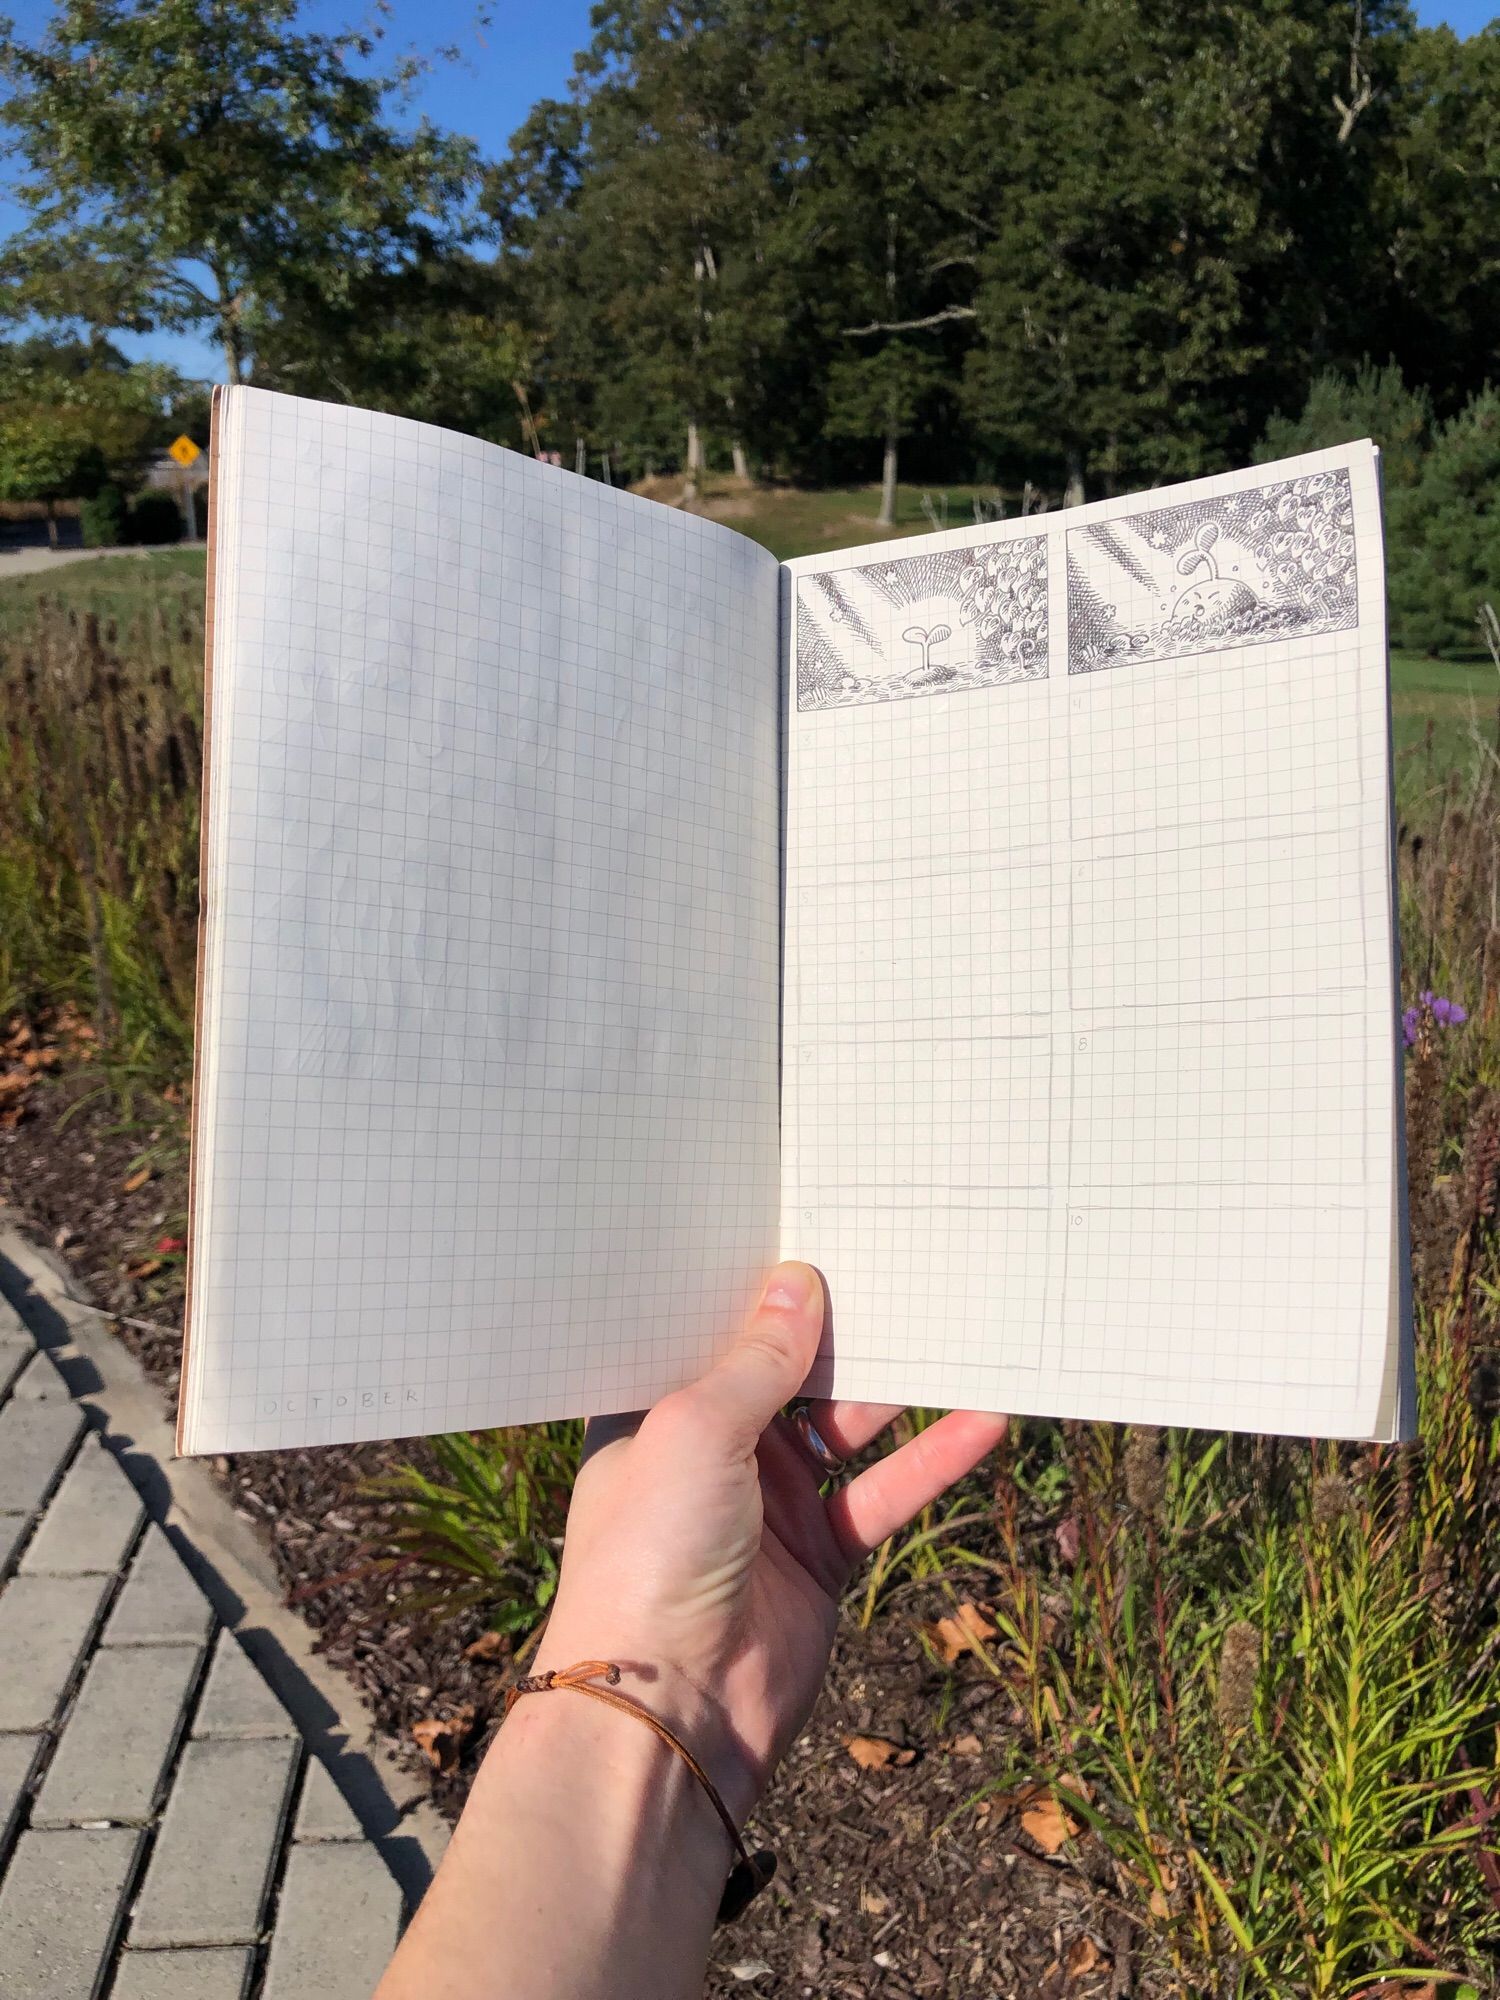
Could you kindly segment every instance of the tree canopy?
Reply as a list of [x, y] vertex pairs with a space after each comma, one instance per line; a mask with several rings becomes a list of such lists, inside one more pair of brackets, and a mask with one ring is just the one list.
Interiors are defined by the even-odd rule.
[[23, 170], [16, 194], [30, 214], [0, 264], [15, 314], [36, 313], [106, 330], [198, 329], [218, 343], [229, 380], [244, 380], [271, 328], [344, 308], [361, 285], [444, 254], [468, 232], [466, 199], [478, 158], [474, 144], [424, 126], [403, 135], [382, 114], [397, 79], [360, 74], [349, 60], [374, 50], [366, 35], [330, 36], [297, 27], [298, 0], [60, 0], [40, 41], [0, 31], [0, 71], [12, 88], [0, 112]]
[[1086, 492], [1186, 475], [1247, 457], [1278, 411], [1295, 420], [1316, 377], [1393, 367], [1438, 424], [1453, 419], [1490, 376], [1500, 297], [1500, 37], [1419, 28], [1405, 0], [602, 0], [566, 95], [539, 103], [519, 132], [460, 139], [402, 118], [399, 69], [379, 74], [370, 37], [313, 32], [288, 0], [61, 0], [40, 40], [0, 33], [8, 126], [30, 219], [3, 252], [12, 311], [89, 331], [193, 326], [218, 341], [227, 375], [404, 411], [532, 448], [611, 454], [631, 474], [674, 465], [695, 476], [708, 458], [797, 476], [894, 478], [897, 460], [923, 478], [1004, 477]]

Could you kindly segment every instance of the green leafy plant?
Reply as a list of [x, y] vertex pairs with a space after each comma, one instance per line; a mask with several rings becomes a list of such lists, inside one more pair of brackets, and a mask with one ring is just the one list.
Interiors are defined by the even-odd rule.
[[563, 1422], [437, 1437], [426, 1443], [432, 1469], [410, 1463], [364, 1489], [368, 1497], [395, 1504], [385, 1560], [394, 1571], [424, 1579], [408, 1600], [416, 1608], [440, 1603], [446, 1612], [462, 1606], [481, 1610], [494, 1630], [525, 1634], [544, 1616], [555, 1590], [563, 1524], [582, 1441], [581, 1423]]
[[126, 533], [126, 505], [119, 488], [112, 484], [104, 484], [96, 493], [82, 501], [79, 508], [80, 528], [84, 545], [91, 548], [116, 547], [124, 542]]

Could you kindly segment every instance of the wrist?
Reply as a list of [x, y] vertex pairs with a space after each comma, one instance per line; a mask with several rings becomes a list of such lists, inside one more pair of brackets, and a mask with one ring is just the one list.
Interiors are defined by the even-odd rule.
[[[586, 1657], [609, 1661], [620, 1669], [618, 1692], [670, 1729], [703, 1767], [737, 1826], [743, 1828], [764, 1787], [764, 1778], [737, 1729], [728, 1703], [678, 1663], [655, 1652], [625, 1643], [599, 1643], [595, 1636], [577, 1642], [553, 1620], [544, 1636], [530, 1674], [558, 1673]], [[701, 1789], [676, 1754], [658, 1740], [644, 1721], [621, 1714], [620, 1723], [652, 1741], [701, 1794]], [[541, 1701], [589, 1701], [589, 1697], [556, 1690], [544, 1695], [524, 1697], [514, 1711]], [[716, 1818], [705, 1797], [704, 1807]]]
[[[643, 1722], [562, 1686], [518, 1701], [489, 1748], [433, 1889], [421, 1907], [396, 1963], [449, 1969], [456, 1976], [441, 1991], [470, 1991], [475, 1966], [515, 2000], [619, 2000], [620, 1994], [650, 1994], [653, 2000], [698, 2000], [712, 1929], [733, 1855], [728, 1837], [691, 1773]], [[422, 2000], [441, 1983], [415, 1977], [382, 1987], [382, 2000]]]
[[681, 1915], [696, 1908], [711, 1925], [734, 1854], [728, 1835], [692, 1772], [644, 1721], [596, 1700], [574, 1688], [561, 1686], [524, 1696], [515, 1703], [485, 1757], [474, 1791], [502, 1808], [513, 1822], [522, 1817], [566, 1840], [578, 1868], [587, 1872], [605, 1903], [637, 1897], [644, 1878], [670, 1894]]

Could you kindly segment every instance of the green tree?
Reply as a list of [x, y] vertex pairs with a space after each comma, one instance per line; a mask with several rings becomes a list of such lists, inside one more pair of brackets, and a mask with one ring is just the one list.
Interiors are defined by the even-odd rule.
[[538, 104], [490, 185], [487, 197], [530, 305], [531, 350], [560, 449], [581, 435], [599, 447], [619, 438], [681, 458], [692, 483], [704, 469], [709, 431], [729, 440], [740, 470], [748, 469], [745, 432], [761, 399], [754, 382], [756, 333], [766, 328], [768, 279], [756, 210], [765, 193], [762, 165], [745, 155], [745, 125], [759, 97], [755, 74], [765, 9], [744, 0], [689, 7], [670, 0], [620, 0], [595, 8], [593, 39], [578, 61], [571, 98]]
[[1391, 563], [1390, 582], [1393, 623], [1401, 642], [1435, 653], [1478, 647], [1478, 616], [1483, 602], [1500, 603], [1500, 393], [1486, 388], [1455, 418], [1439, 428], [1415, 482], [1390, 494], [1388, 541], [1399, 558]]
[[91, 497], [108, 478], [132, 483], [150, 454], [169, 434], [168, 410], [182, 386], [172, 370], [156, 364], [132, 365], [105, 341], [58, 340], [38, 335], [0, 345], [0, 495], [12, 500], [45, 502], [51, 543], [57, 544], [57, 502]]
[[1432, 401], [1424, 388], [1409, 389], [1397, 364], [1377, 366], [1367, 359], [1350, 375], [1327, 369], [1313, 380], [1300, 416], [1273, 415], [1254, 454], [1255, 462], [1265, 462], [1369, 437], [1381, 448], [1383, 482], [1386, 490], [1414, 485], [1422, 470], [1433, 424]]
[[56, 548], [58, 541], [56, 506], [60, 500], [87, 498], [100, 489], [108, 471], [103, 453], [90, 433], [86, 412], [65, 405], [43, 406], [9, 404], [0, 408], [0, 498], [10, 501], [45, 503], [49, 544]]
[[1412, 379], [1429, 385], [1441, 414], [1451, 414], [1485, 382], [1494, 365], [1500, 310], [1500, 22], [1463, 39], [1447, 27], [1419, 29], [1404, 44], [1393, 88], [1390, 143], [1370, 192], [1390, 279], [1379, 300], [1380, 330]]
[[881, 452], [881, 525], [891, 525], [901, 441], [955, 384], [972, 330], [977, 223], [995, 179], [984, 105], [968, 80], [981, 75], [998, 92], [1008, 44], [993, 7], [966, 0], [788, 0], [776, 39], [780, 53], [762, 81], [776, 121], [775, 150], [786, 166], [785, 222], [770, 239], [815, 304], [804, 330], [827, 396], [827, 435], [864, 437]]
[[0, 68], [11, 94], [0, 111], [26, 175], [16, 192], [31, 216], [0, 262], [14, 311], [104, 329], [199, 329], [218, 343], [229, 379], [245, 380], [266, 332], [283, 313], [306, 315], [311, 301], [336, 311], [371, 273], [390, 273], [443, 253], [471, 227], [466, 202], [478, 167], [473, 146], [423, 124], [410, 136], [393, 129], [382, 113], [396, 79], [357, 74], [350, 62], [374, 52], [369, 35], [332, 36], [298, 29], [295, 0], [61, 0], [40, 40], [28, 41], [8, 26], [0, 34]]
[[1370, 158], [1379, 148], [1406, 10], [1401, 4], [1290, 0], [1259, 8], [1222, 0], [1192, 10], [1129, 0], [1108, 8], [1081, 8], [1071, 0], [1033, 0], [1014, 9], [1006, 62], [1015, 76], [1000, 109], [996, 190], [987, 212], [975, 294], [979, 337], [966, 371], [970, 411], [998, 446], [1056, 462], [1071, 481], [1190, 475], [1249, 448], [1269, 409], [1325, 360], [1343, 359], [1368, 300], [1384, 283], [1368, 217]]
[[882, 482], [877, 525], [894, 526], [900, 440], [911, 430], [925, 403], [939, 386], [941, 375], [937, 359], [908, 340], [893, 336], [871, 353], [838, 355], [830, 365], [827, 386], [828, 415], [826, 427], [830, 435], [879, 440], [882, 446]]
[[518, 306], [504, 273], [492, 262], [456, 252], [395, 271], [368, 273], [333, 307], [317, 297], [288, 298], [260, 341], [255, 378], [266, 386], [387, 411], [495, 441], [526, 448], [514, 384], [527, 370], [524, 339], [515, 322]]

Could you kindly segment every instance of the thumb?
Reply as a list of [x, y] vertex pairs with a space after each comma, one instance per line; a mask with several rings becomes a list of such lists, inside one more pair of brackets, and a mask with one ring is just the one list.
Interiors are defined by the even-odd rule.
[[824, 1320], [825, 1295], [821, 1275], [811, 1265], [785, 1261], [771, 1272], [760, 1300], [728, 1354], [687, 1393], [704, 1406], [706, 1416], [733, 1451], [750, 1453], [775, 1415], [800, 1389], [814, 1359]]

